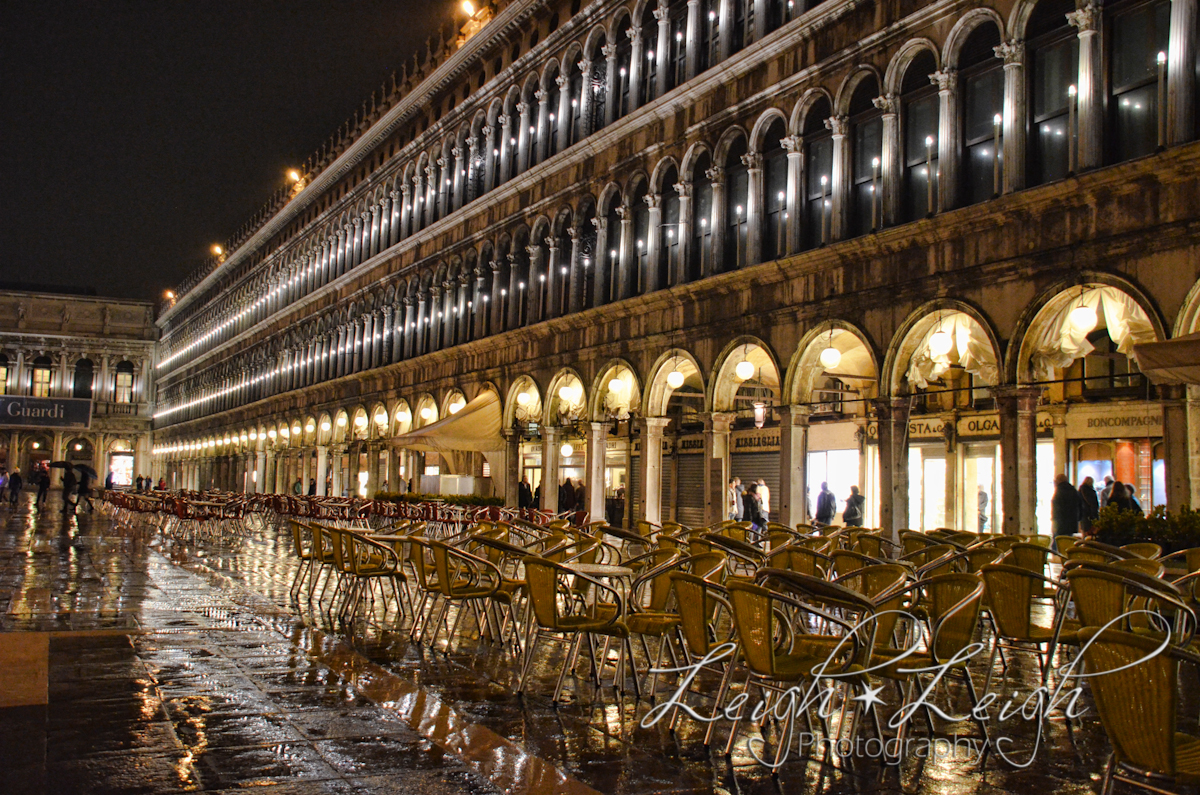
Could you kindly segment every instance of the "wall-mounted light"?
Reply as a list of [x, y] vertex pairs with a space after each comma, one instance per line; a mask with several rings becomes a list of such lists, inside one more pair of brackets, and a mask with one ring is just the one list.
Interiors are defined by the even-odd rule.
[[568, 442], [564, 442], [561, 447], [560, 450], [562, 457], [567, 458], [571, 457], [574, 453], [574, 449], [572, 445]]

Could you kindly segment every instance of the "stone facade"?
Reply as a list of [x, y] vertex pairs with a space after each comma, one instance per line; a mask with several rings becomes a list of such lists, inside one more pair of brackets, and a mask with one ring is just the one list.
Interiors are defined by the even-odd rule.
[[[1050, 3], [937, 3], [883, 8], [847, 2], [592, 2], [579, 9], [546, 1], [508, 3], [325, 169], [161, 318], [158, 461], [176, 485], [277, 489], [299, 478], [344, 493], [358, 480], [369, 491], [428, 468], [481, 476], [487, 463], [495, 489], [513, 501], [520, 476], [584, 479], [593, 517], [705, 523], [726, 516], [728, 477], [762, 478], [771, 491], [771, 514], [793, 524], [807, 517], [821, 481], [867, 493], [869, 525], [1047, 531], [1052, 474], [1123, 476], [1145, 502], [1192, 503], [1188, 408], [1179, 390], [1152, 388], [1129, 361], [1132, 344], [1196, 331], [1200, 304], [1195, 124], [1194, 13], [1175, 13], [1153, 43], [1102, 39], [1149, 58], [1144, 76], [1101, 79], [1098, 64], [1110, 62], [1095, 33], [1124, 14], [1154, 13], [1154, 3], [1080, 11]], [[487, 389], [501, 396], [506, 442], [504, 455], [422, 457], [394, 441]], [[1043, 96], [1032, 56], [1060, 47], [1078, 54], [1078, 78]], [[1127, 115], [1159, 91], [1153, 125]], [[558, 489], [546, 488], [542, 505], [558, 509]], [[1155, 46], [1166, 54], [1155, 78]]]

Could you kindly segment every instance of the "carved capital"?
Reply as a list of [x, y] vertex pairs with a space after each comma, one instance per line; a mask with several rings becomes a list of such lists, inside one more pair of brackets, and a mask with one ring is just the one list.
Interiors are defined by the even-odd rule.
[[526, 245], [526, 251], [531, 260], [539, 252], [539, 248], [535, 245]]
[[510, 253], [505, 256], [510, 264], [510, 267], [516, 265], [518, 261], [518, 256], [514, 253]]
[[652, 210], [659, 210], [661, 203], [661, 194], [648, 194], [642, 197], [646, 205]]
[[580, 72], [584, 75], [590, 75], [592, 68], [592, 62], [588, 60], [582, 60], [576, 64]]
[[725, 169], [720, 166], [713, 166], [705, 171], [705, 176], [715, 185], [723, 185], [725, 178]]
[[526, 115], [529, 109], [529, 105], [524, 102], [519, 102], [515, 107], [516, 111], [523, 117]]
[[632, 221], [632, 208], [623, 204], [617, 206], [615, 209], [616, 214], [621, 221]]
[[897, 95], [889, 93], [873, 98], [872, 102], [874, 106], [885, 114], [897, 114], [899, 105]]
[[834, 136], [844, 136], [848, 134], [848, 130], [849, 124], [848, 117], [844, 116], [834, 116], [825, 120], [825, 127], [830, 130]]
[[930, 82], [937, 86], [940, 92], [948, 92], [955, 89], [957, 81], [957, 71], [950, 69], [940, 70], [929, 75]]
[[600, 49], [607, 61], [615, 61], [617, 54], [617, 47], [612, 44], [606, 44]]
[[659, 22], [660, 26], [668, 17], [670, 11], [664, 6], [661, 5], [652, 12], [654, 17]]
[[1069, 24], [1079, 30], [1080, 35], [1087, 33], [1094, 33], [1098, 31], [1100, 15], [1100, 11], [1099, 6], [1093, 3], [1089, 4], [1073, 12], [1067, 14], [1066, 18]]
[[498, 275], [500, 273], [502, 266], [499, 260], [491, 260], [489, 263], [491, 269], [494, 275]]
[[784, 137], [780, 141], [781, 147], [789, 154], [796, 154], [802, 152], [803, 140], [802, 136], [793, 135]]
[[444, 157], [439, 157], [436, 161], [437, 166], [441, 169], [445, 169], [447, 161]]
[[502, 114], [497, 117], [497, 123], [500, 125], [502, 129], [507, 129], [510, 124], [510, 119], [508, 115]]
[[566, 87], [569, 82], [569, 78], [565, 74], [561, 73], [555, 78], [556, 85], [561, 89]]
[[606, 219], [599, 217], [595, 217], [591, 219], [592, 226], [598, 231], [602, 229], [602, 226], [606, 224]]
[[641, 30], [640, 26], [632, 26], [626, 30], [626, 35], [630, 41], [636, 43], [640, 41], [641, 35]]
[[572, 225], [567, 228], [567, 233], [573, 245], [577, 243], [582, 233], [580, 229], [576, 226]]
[[[462, 150], [457, 146], [451, 148], [451, 154], [456, 160], [460, 158], [462, 154]], [[438, 165], [444, 165], [440, 160]]]
[[749, 153], [742, 155], [740, 159], [743, 165], [752, 170], [761, 170], [763, 158], [761, 153], [753, 152], [749, 152]]
[[[494, 132], [494, 128], [489, 125], [484, 125], [481, 129], [481, 134], [485, 141], [490, 140]], [[472, 139], [473, 144], [476, 139]]]
[[1019, 65], [1024, 62], [1025, 48], [1024, 42], [1019, 40], [1013, 40], [1013, 41], [1001, 44], [993, 48], [996, 57], [1002, 59], [1006, 66], [1013, 65]]
[[672, 185], [677, 194], [681, 198], [690, 198], [692, 194], [692, 183], [689, 181], [682, 181]]
[[549, 98], [549, 93], [543, 89], [539, 88], [534, 93], [534, 97], [538, 102], [540, 104], [544, 104]]

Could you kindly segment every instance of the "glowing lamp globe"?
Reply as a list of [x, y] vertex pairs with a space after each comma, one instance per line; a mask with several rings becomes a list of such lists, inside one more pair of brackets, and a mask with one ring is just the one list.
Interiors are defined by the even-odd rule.
[[347, 419], [345, 415], [338, 415], [336, 422], [339, 427], [345, 427], [347, 424]]
[[457, 402], [452, 403], [448, 408], [450, 414], [457, 414], [464, 406], [466, 404], [460, 401], [455, 401]]
[[819, 358], [820, 363], [827, 371], [838, 367], [842, 359], [842, 355], [839, 350], [830, 345], [821, 351]]
[[743, 360], [736, 365], [735, 370], [735, 374], [738, 379], [742, 381], [746, 381], [753, 377], [755, 370], [754, 365], [747, 360]]
[[316, 428], [316, 424], [310, 421], [310, 422], [306, 424], [305, 428], [305, 432], [310, 434], [314, 432]]
[[288, 438], [290, 435], [290, 431], [288, 427], [283, 427], [280, 429], [280, 433], [283, 438]]
[[434, 415], [434, 412], [432, 408], [427, 406], [420, 410], [420, 415], [422, 419], [427, 420], [431, 419]]
[[354, 423], [356, 427], [361, 428], [365, 427], [367, 424], [367, 419], [365, 415], [358, 415], [355, 419]]
[[569, 443], [563, 443], [560, 449], [561, 454], [564, 458], [568, 458], [573, 455], [574, 450], [573, 446]]
[[375, 419], [376, 424], [381, 426], [386, 425], [387, 421], [387, 415], [385, 411], [380, 411], [375, 414], [374, 420]]
[[530, 397], [528, 393], [524, 392], [520, 392], [516, 397], [517, 404], [523, 406], [528, 405], [530, 401]]
[[614, 377], [614, 378], [610, 380], [608, 386], [610, 391], [616, 393], [621, 392], [624, 386], [624, 382], [619, 378]]
[[950, 351], [953, 344], [953, 340], [950, 334], [943, 330], [939, 330], [930, 336], [928, 345], [930, 353], [935, 356], [946, 356]]
[[412, 416], [410, 412], [406, 410], [402, 410], [396, 413], [396, 418], [397, 422], [406, 423], [410, 421]]
[[679, 370], [674, 370], [667, 374], [666, 382], [668, 386], [673, 389], [679, 389], [684, 383], [685, 377]]
[[1097, 326], [1098, 318], [1095, 309], [1082, 304], [1072, 309], [1068, 316], [1068, 321], [1074, 330], [1080, 333], [1085, 334], [1089, 333]]
[[573, 398], [573, 389], [568, 385], [563, 385], [559, 391], [559, 397], [566, 402], [572, 402]]

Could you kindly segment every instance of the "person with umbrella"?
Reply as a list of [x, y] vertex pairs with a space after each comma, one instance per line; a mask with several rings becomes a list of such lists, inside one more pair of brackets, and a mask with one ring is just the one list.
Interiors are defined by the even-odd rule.
[[94, 513], [94, 504], [92, 501], [92, 489], [90, 484], [94, 480], [99, 479], [97, 473], [89, 466], [80, 464], [76, 464], [74, 468], [79, 472], [79, 481], [77, 491], [78, 497], [77, 504], [82, 504], [86, 503], [88, 509], [88, 513]]

